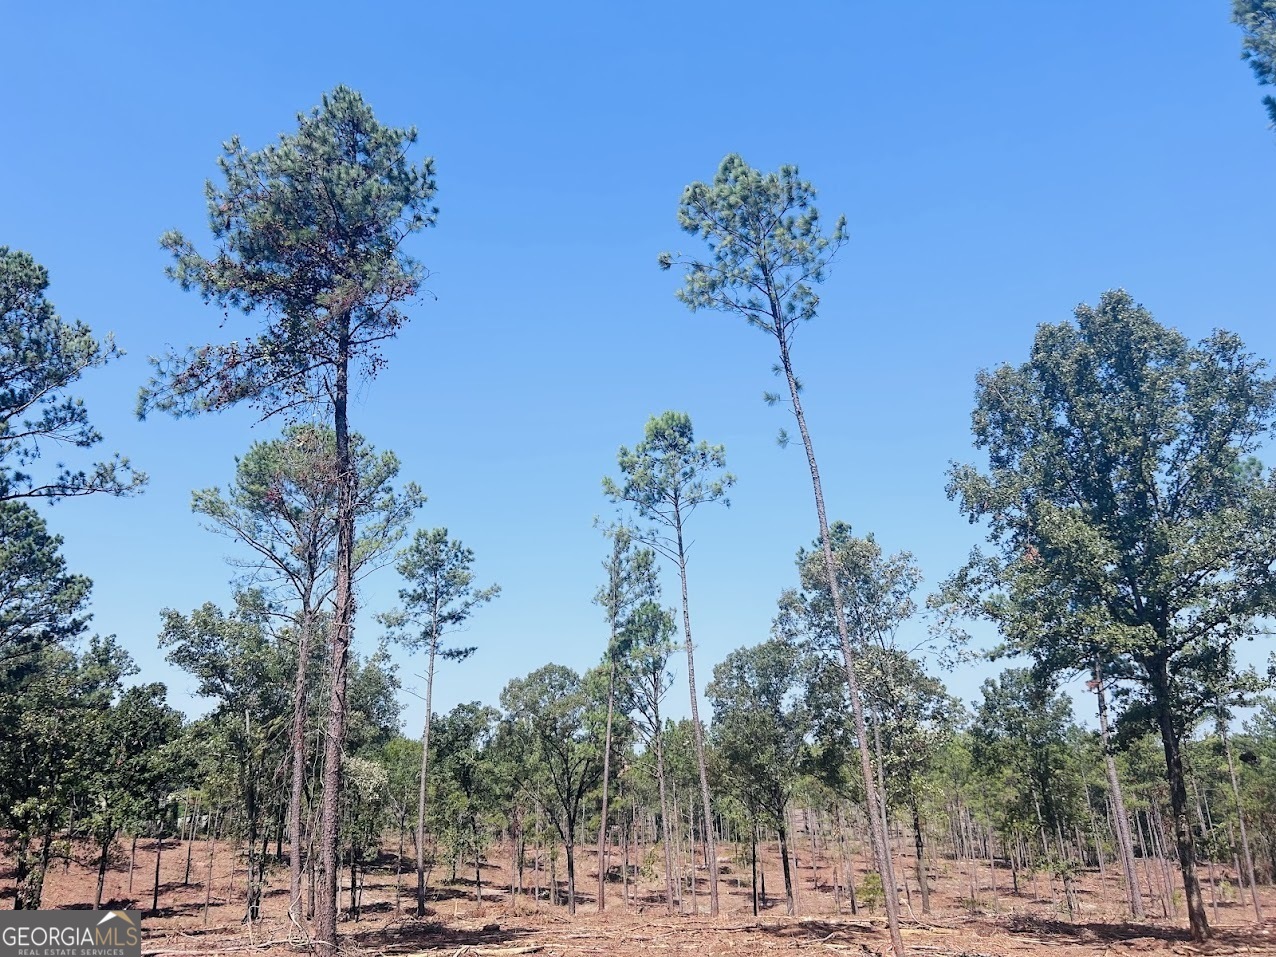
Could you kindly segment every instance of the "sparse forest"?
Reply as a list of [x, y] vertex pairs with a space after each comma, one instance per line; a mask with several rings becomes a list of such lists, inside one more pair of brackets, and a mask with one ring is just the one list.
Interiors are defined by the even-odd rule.
[[[859, 320], [823, 310], [820, 294], [854, 253], [846, 216], [824, 217], [797, 165], [758, 169], [734, 152], [668, 199], [669, 234], [685, 244], [632, 267], [666, 273], [670, 306], [732, 341], [750, 327], [760, 386], [769, 360], [779, 384], [755, 412], [774, 419], [803, 506], [769, 622], [715, 659], [698, 642], [714, 611], [702, 598], [717, 571], [693, 548], [751, 479], [733, 437], [714, 435], [693, 408], [668, 410], [659, 375], [647, 380], [650, 418], [617, 423], [580, 520], [597, 528], [595, 578], [580, 584], [596, 630], [562, 639], [589, 648], [593, 667], [573, 669], [547, 647], [541, 667], [516, 675], [473, 639], [472, 629], [517, 587], [467, 535], [467, 516], [426, 500], [431, 474], [408, 474], [394, 448], [412, 440], [361, 414], [360, 397], [397, 364], [426, 368], [397, 341], [409, 323], [432, 322], [431, 243], [444, 241], [447, 185], [410, 126], [387, 126], [359, 91], [338, 85], [270, 143], [229, 138], [205, 189], [208, 234], [164, 233], [168, 279], [203, 302], [207, 323], [151, 362], [135, 415], [182, 418], [178, 440], [198, 444], [205, 414], [247, 407], [256, 425], [221, 474], [190, 490], [190, 511], [225, 559], [232, 600], [182, 605], [155, 594], [155, 645], [207, 707], [188, 715], [117, 637], [93, 629], [94, 583], [73, 568], [46, 509], [113, 508], [147, 492], [148, 476], [121, 454], [98, 455], [100, 403], [79, 396], [121, 354], [112, 338], [58, 312], [56, 277], [29, 253], [0, 246], [0, 901], [6, 907], [140, 910], [147, 954], [727, 954], [802, 948], [883, 954], [1107, 953], [1116, 947], [1195, 953], [1271, 952], [1276, 942], [1276, 522], [1276, 372], [1225, 323], [1199, 340], [1159, 321], [1133, 290], [1098, 288], [967, 372], [974, 389], [967, 454], [931, 484], [969, 524], [964, 564], [934, 569], [878, 540], [872, 504], [848, 499], [826, 455], [846, 434], [836, 419], [810, 420], [839, 384], [806, 391], [800, 374], [828, 324]], [[1276, 83], [1276, 2], [1233, 0], [1242, 49], [1260, 84]], [[476, 667], [500, 677], [499, 695], [439, 709], [440, 688]], [[964, 701], [951, 676], [973, 664], [987, 679]], [[368, 581], [390, 582], [391, 602], [369, 600]], [[402, 722], [410, 698], [424, 705], [424, 724]], [[465, 461], [439, 454], [437, 469], [466, 469]], [[546, 442], [572, 443], [565, 421]], [[888, 449], [863, 468], [891, 469]]]

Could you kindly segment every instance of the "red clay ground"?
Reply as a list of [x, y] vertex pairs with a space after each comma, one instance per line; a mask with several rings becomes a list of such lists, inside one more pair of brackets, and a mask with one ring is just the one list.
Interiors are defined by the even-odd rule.
[[[722, 915], [716, 921], [701, 915], [668, 916], [655, 886], [645, 883], [627, 906], [620, 882], [609, 883], [607, 913], [596, 915], [594, 854], [581, 851], [578, 915], [531, 899], [532, 873], [524, 875], [529, 896], [513, 908], [508, 896], [508, 872], [498, 851], [484, 868], [483, 904], [476, 903], [473, 880], [452, 885], [432, 876], [432, 913], [423, 921], [409, 915], [411, 874], [404, 873], [400, 912], [396, 911], [394, 857], [387, 857], [365, 882], [362, 917], [341, 923], [343, 953], [355, 955], [476, 957], [534, 953], [552, 957], [590, 957], [609, 954], [708, 957], [795, 952], [803, 954], [887, 954], [890, 948], [880, 911], [836, 914], [827, 862], [818, 862], [819, 887], [806, 859], [798, 872], [798, 917], [785, 917], [780, 868], [774, 855], [764, 860], [770, 907], [753, 918], [747, 877], [724, 864]], [[1159, 897], [1144, 896], [1152, 918], [1135, 926], [1124, 919], [1122, 887], [1114, 870], [1086, 872], [1079, 878], [1080, 913], [1072, 920], [1052, 897], [1048, 878], [1021, 882], [1021, 894], [1010, 894], [1010, 873], [998, 870], [996, 895], [986, 862], [976, 868], [976, 911], [972, 915], [969, 864], [940, 860], [935, 869], [932, 917], [922, 918], [915, 885], [912, 891], [912, 917], [904, 897], [904, 939], [909, 952], [923, 957], [982, 957], [1049, 954], [1118, 957], [1128, 954], [1276, 954], [1276, 888], [1259, 888], [1266, 924], [1257, 927], [1247, 893], [1242, 907], [1233, 885], [1219, 890], [1215, 907], [1207, 885], [1205, 902], [1217, 938], [1202, 946], [1190, 944], [1183, 916], [1164, 918]], [[244, 921], [244, 868], [238, 861], [233, 875], [225, 843], [217, 847], [207, 921], [204, 910], [208, 845], [197, 841], [193, 847], [190, 883], [185, 885], [186, 843], [167, 840], [162, 853], [159, 913], [149, 915], [154, 869], [154, 841], [139, 842], [131, 894], [127, 858], [107, 874], [103, 906], [144, 910], [145, 955], [290, 955], [286, 865], [271, 870], [261, 920], [251, 931]], [[74, 862], [54, 865], [46, 883], [44, 907], [91, 907], [96, 869]], [[12, 870], [0, 870], [3, 906], [12, 906]], [[707, 896], [702, 873], [696, 903], [706, 912]], [[93, 857], [88, 848], [76, 848], [81, 862]]]

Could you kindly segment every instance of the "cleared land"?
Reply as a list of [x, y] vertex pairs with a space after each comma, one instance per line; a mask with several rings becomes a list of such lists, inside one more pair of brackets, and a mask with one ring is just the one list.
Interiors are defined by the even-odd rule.
[[[606, 914], [595, 914], [595, 854], [581, 851], [577, 915], [547, 903], [548, 873], [539, 874], [542, 901], [531, 896], [536, 874], [524, 871], [525, 896], [510, 902], [508, 858], [497, 847], [483, 866], [483, 902], [477, 902], [473, 877], [449, 883], [450, 870], [435, 869], [431, 881], [431, 913], [422, 921], [410, 915], [413, 877], [406, 862], [396, 909], [396, 857], [386, 854], [365, 876], [360, 918], [341, 923], [343, 953], [366, 955], [441, 955], [471, 957], [531, 953], [569, 957], [606, 954], [674, 955], [890, 953], [880, 909], [838, 912], [831, 886], [831, 861], [798, 859], [798, 917], [785, 916], [782, 871], [772, 848], [763, 858], [769, 906], [754, 918], [747, 875], [724, 854], [723, 914], [715, 921], [702, 914], [666, 915], [661, 888], [642, 875], [630, 885], [628, 902], [620, 879], [609, 883]], [[1259, 887], [1266, 923], [1257, 927], [1247, 890], [1239, 900], [1234, 874], [1216, 866], [1216, 887], [1204, 889], [1217, 939], [1203, 945], [1190, 944], [1183, 915], [1164, 917], [1160, 862], [1140, 862], [1140, 876], [1152, 882], [1144, 900], [1153, 917], [1137, 925], [1124, 919], [1124, 893], [1115, 869], [1085, 871], [1078, 879], [1079, 914], [1068, 917], [1061, 890], [1044, 874], [1022, 879], [1014, 894], [1008, 869], [990, 870], [987, 863], [943, 860], [936, 863], [931, 917], [922, 917], [914, 886], [911, 918], [905, 905], [904, 939], [910, 951], [923, 957], [1050, 954], [1117, 956], [1128, 953], [1219, 954], [1276, 954], [1276, 887]], [[233, 859], [225, 842], [215, 848], [211, 886], [205, 887], [210, 847], [201, 840], [190, 845], [190, 879], [186, 882], [188, 844], [170, 839], [162, 847], [158, 914], [143, 913], [146, 955], [290, 954], [296, 935], [286, 919], [287, 865], [271, 867], [261, 920], [251, 930], [243, 920], [245, 888], [243, 858]], [[148, 910], [152, 898], [156, 841], [139, 841], [129, 890], [128, 846], [106, 876], [104, 906]], [[97, 877], [92, 849], [77, 845], [70, 861], [53, 864], [46, 884], [44, 907], [85, 907], [92, 900]], [[5, 906], [12, 906], [12, 869], [0, 870]], [[702, 872], [696, 900], [702, 912], [708, 909]], [[690, 893], [684, 889], [684, 909], [690, 910]]]

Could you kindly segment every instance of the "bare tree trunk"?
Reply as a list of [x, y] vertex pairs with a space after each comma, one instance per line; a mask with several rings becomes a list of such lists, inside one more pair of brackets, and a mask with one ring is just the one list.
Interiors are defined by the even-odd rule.
[[709, 859], [710, 915], [716, 917], [719, 911], [718, 875], [716, 844], [710, 825], [712, 818], [712, 804], [708, 781], [702, 726], [699, 719], [697, 686], [695, 677], [694, 656], [688, 598], [686, 560], [682, 529], [682, 520], [679, 505], [675, 503], [674, 511], [677, 553], [681, 590], [682, 612], [690, 694], [690, 707], [694, 742], [696, 753]]
[[334, 615], [331, 629], [330, 684], [321, 802], [320, 845], [321, 880], [318, 887], [315, 934], [319, 957], [335, 957], [337, 949], [338, 885], [340, 865], [340, 819], [350, 643], [355, 604], [353, 572], [355, 509], [355, 475], [350, 446], [347, 413], [350, 342], [350, 315], [337, 316], [339, 358], [336, 364], [333, 398], [338, 490]]
[[187, 853], [183, 886], [189, 886], [192, 860], [193, 844], [197, 826], [199, 807], [198, 798], [195, 803], [195, 807], [193, 812], [188, 808], [187, 812], [190, 818], [187, 836]]
[[203, 912], [204, 925], [207, 926], [211, 899], [214, 861], [217, 838], [217, 831], [214, 827], [214, 818], [210, 816], [209, 850], [207, 864], [205, 886], [205, 898]]
[[154, 874], [153, 895], [151, 913], [158, 914], [158, 899], [160, 879], [160, 871], [163, 840], [161, 836], [156, 838], [155, 851], [155, 867]]
[[292, 699], [293, 714], [290, 733], [291, 775], [288, 809], [288, 822], [290, 845], [289, 917], [296, 926], [301, 927], [304, 917], [302, 912], [303, 840], [302, 813], [306, 772], [305, 723], [307, 709], [307, 677], [314, 623], [307, 597], [302, 609], [297, 651], [298, 657]]
[[778, 829], [778, 838], [784, 878], [786, 897], [786, 913], [792, 917], [796, 911], [796, 905], [793, 888], [793, 881], [790, 866], [789, 853], [787, 835], [788, 830], [785, 810], [781, 813]]
[[[614, 711], [616, 664], [613, 659], [609, 674], [607, 715], [605, 733], [601, 803], [601, 818], [599, 828], [597, 852], [598, 869], [597, 888], [597, 912], [602, 913], [605, 909], [606, 851], [606, 841], [608, 826], [608, 808], [610, 769], [610, 757]], [[612, 645], [615, 641], [615, 630], [613, 626]], [[610, 645], [608, 651], [609, 656], [613, 653]]]
[[664, 863], [666, 906], [667, 913], [672, 915], [674, 908], [674, 889], [669, 810], [669, 803], [666, 792], [666, 779], [663, 749], [663, 737], [659, 721], [659, 710], [654, 710], [653, 715], [655, 719], [656, 730], [653, 740], [656, 753], [657, 776], [660, 802], [661, 824], [661, 835]]
[[[136, 858], [136, 851], [138, 839], [137, 835], [133, 835], [131, 840], [127, 892], [131, 896], [133, 891], [134, 877]], [[100, 908], [95, 906], [95, 910]]]
[[758, 842], [757, 825], [755, 820], [750, 832], [751, 844], [752, 899], [752, 909], [754, 917], [758, 916], [759, 910], [758, 887], [758, 861], [757, 848]]
[[422, 740], [422, 757], [418, 796], [418, 817], [416, 835], [416, 875], [417, 879], [416, 902], [416, 917], [425, 916], [426, 898], [425, 838], [426, 806], [429, 769], [429, 747], [432, 719], [432, 692], [439, 638], [437, 629], [438, 611], [436, 607], [434, 615], [434, 630], [430, 640], [426, 680], [425, 715]]
[[[101, 842], [95, 896], [93, 910], [100, 910], [108, 861], [110, 847], [113, 842], [113, 838]], [[134, 849], [136, 845], [136, 838], [134, 838]], [[131, 879], [129, 892], [131, 895]]]
[[1172, 713], [1169, 680], [1165, 662], [1159, 659], [1147, 665], [1153, 693], [1153, 701], [1164, 747], [1175, 837], [1191, 934], [1195, 941], [1202, 942], [1211, 936], [1200, 888], [1195, 869], [1195, 844], [1188, 814], [1186, 790], [1179, 735]]
[[806, 453], [813, 489], [827, 579], [837, 627], [857, 740], [869, 819], [869, 834], [877, 867], [883, 886], [888, 926], [894, 957], [905, 957], [905, 950], [899, 926], [898, 902], [886, 828], [873, 775], [865, 720], [858, 682], [854, 670], [854, 656], [844, 612], [844, 604], [832, 549], [821, 480], [811, 439], [800, 400], [799, 390], [782, 324], [783, 312], [773, 296], [772, 309], [775, 318], [782, 367], [789, 387], [791, 403]]
[[1095, 692], [1097, 699], [1100, 736], [1109, 788], [1112, 798], [1114, 828], [1126, 886], [1131, 915], [1136, 920], [1144, 919], [1145, 914], [1135, 866], [1128, 816], [1125, 806], [1122, 789], [1112, 751], [1109, 728], [1108, 711], [1101, 668], [1096, 660], [1094, 671]]
[[916, 867], [921, 897], [923, 915], [931, 915], [931, 908], [929, 882], [925, 856], [925, 846], [918, 802], [914, 795], [911, 807], [914, 836]]
[[564, 846], [566, 859], [568, 892], [568, 908], [569, 914], [574, 915], [576, 911], [575, 855], [575, 848], [573, 828], [569, 827], [565, 829], [565, 837]]
[[1248, 838], [1246, 822], [1240, 796], [1237, 774], [1225, 722], [1220, 721], [1219, 728], [1228, 765], [1233, 794], [1235, 800], [1245, 869], [1245, 878], [1249, 886], [1257, 923], [1262, 925], [1263, 918], [1255, 881], [1253, 860]]

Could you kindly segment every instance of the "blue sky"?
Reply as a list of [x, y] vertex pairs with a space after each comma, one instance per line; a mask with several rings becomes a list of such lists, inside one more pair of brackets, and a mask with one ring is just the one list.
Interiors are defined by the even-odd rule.
[[[606, 545], [591, 522], [609, 509], [598, 488], [620, 444], [637, 441], [647, 416], [671, 408], [690, 412], [701, 437], [724, 444], [737, 481], [730, 509], [697, 513], [689, 582], [702, 684], [729, 649], [766, 639], [777, 593], [794, 581], [793, 554], [816, 534], [802, 449], [774, 444], [785, 415], [760, 401], [772, 384], [770, 341], [724, 314], [690, 314], [672, 297], [678, 279], [655, 266], [659, 251], [696, 248], [676, 227], [676, 200], [687, 181], [710, 178], [724, 153], [739, 152], [756, 167], [792, 162], [818, 187], [825, 218], [847, 214], [852, 238], [823, 290], [820, 318], [801, 331], [795, 350], [832, 516], [916, 556], [931, 584], [958, 565], [979, 537], [942, 493], [948, 461], [974, 459], [968, 423], [977, 369], [1025, 358], [1037, 323], [1066, 320], [1075, 304], [1122, 285], [1164, 322], [1198, 338], [1218, 326], [1237, 331], [1257, 354], [1276, 357], [1272, 312], [1276, 147], [1224, 0], [840, 3], [272, 5], [24, 4], [6, 10], [5, 148], [0, 151], [0, 243], [29, 251], [51, 271], [50, 297], [64, 314], [114, 334], [129, 356], [83, 380], [81, 391], [106, 439], [152, 476], [140, 498], [67, 502], [45, 511], [73, 567], [94, 579], [95, 628], [118, 635], [152, 680], [168, 680], [174, 703], [197, 710], [189, 681], [155, 650], [160, 609], [228, 599], [227, 542], [202, 530], [189, 509], [190, 490], [228, 482], [238, 453], [275, 433], [245, 410], [185, 422], [131, 415], [148, 356], [191, 343], [247, 335], [253, 321], [207, 307], [166, 280], [158, 236], [176, 226], [207, 248], [202, 186], [232, 133], [255, 148], [294, 128], [294, 116], [340, 82], [360, 89], [385, 123], [420, 127], [420, 151], [437, 159], [439, 222], [412, 250], [431, 269], [434, 300], [417, 305], [381, 376], [360, 388], [352, 424], [379, 447], [393, 449], [430, 497], [420, 523], [447, 526], [477, 552], [480, 582], [499, 581], [504, 595], [477, 615], [467, 637], [479, 655], [442, 673], [435, 706], [496, 698], [506, 681], [551, 660], [581, 668], [597, 661], [606, 637], [594, 594]], [[368, 582], [360, 601], [367, 612], [391, 607], [397, 585], [389, 571]], [[958, 695], [974, 695], [979, 674], [949, 675]], [[378, 630], [365, 615], [357, 641], [370, 650]], [[408, 729], [418, 727], [421, 705], [406, 694]], [[405, 685], [420, 667], [404, 658]]]

